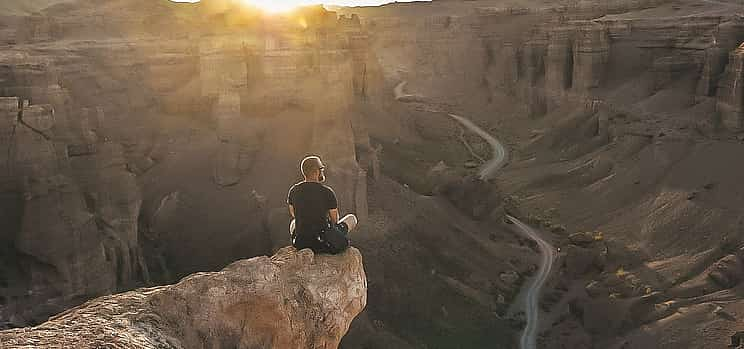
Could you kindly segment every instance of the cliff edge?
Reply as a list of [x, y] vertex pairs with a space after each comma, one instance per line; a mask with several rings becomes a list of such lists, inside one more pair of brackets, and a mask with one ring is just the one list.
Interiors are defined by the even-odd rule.
[[367, 285], [360, 252], [353, 248], [338, 256], [315, 255], [309, 250], [298, 251], [291, 247], [280, 249], [273, 257], [259, 257], [235, 262], [218, 272], [193, 274], [173, 285], [142, 289], [98, 298], [51, 318], [37, 327], [0, 331], [0, 346], [6, 348], [56, 347], [85, 348], [337, 348], [341, 339], [346, 333], [352, 321], [367, 304]]

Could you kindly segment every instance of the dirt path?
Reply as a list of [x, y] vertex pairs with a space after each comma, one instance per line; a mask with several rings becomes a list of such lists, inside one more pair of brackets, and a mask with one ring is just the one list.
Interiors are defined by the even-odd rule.
[[[539, 269], [527, 288], [522, 291], [525, 295], [525, 309], [526, 325], [520, 340], [520, 349], [535, 349], [539, 328], [539, 298], [543, 287], [551, 271], [557, 256], [556, 249], [548, 242], [542, 238], [536, 230], [512, 216], [507, 216], [515, 225], [521, 234], [537, 243], [541, 256]], [[493, 136], [465, 117], [448, 113], [449, 116], [482, 138], [492, 147], [493, 155], [491, 159], [483, 165], [479, 173], [479, 177], [484, 180], [492, 178], [495, 174], [508, 161], [508, 152], [501, 142]], [[394, 88], [394, 94], [397, 101], [405, 103], [416, 102], [426, 103], [424, 96], [404, 93], [408, 81], [403, 81]], [[430, 110], [436, 113], [437, 110]], [[521, 298], [520, 294], [517, 299]]]
[[394, 89], [394, 95], [395, 99], [399, 101], [407, 96], [408, 95], [404, 93], [405, 86], [407, 85], [407, 81], [401, 81]]
[[[520, 349], [535, 349], [539, 326], [539, 298], [543, 287], [551, 271], [557, 256], [556, 249], [531, 227], [512, 216], [507, 216], [524, 236], [535, 241], [538, 245], [541, 256], [539, 269], [528, 287], [524, 290], [526, 294], [525, 309], [526, 325], [520, 340]], [[490, 144], [493, 150], [493, 157], [480, 169], [479, 176], [484, 180], [493, 177], [498, 169], [502, 167], [508, 158], [506, 149], [497, 139], [466, 118], [452, 114], [448, 115], [473, 132], [477, 134]]]
[[407, 81], [403, 81], [394, 87], [394, 96], [395, 100], [401, 102], [405, 103], [416, 102], [424, 103], [426, 102], [423, 96], [415, 94], [410, 94], [405, 92], [405, 88], [408, 82]]
[[554, 263], [557, 257], [557, 251], [550, 243], [543, 239], [534, 229], [512, 216], [508, 216], [522, 233], [527, 237], [537, 242], [541, 255], [540, 266], [536, 275], [533, 279], [531, 284], [526, 290], [525, 314], [526, 320], [526, 325], [524, 330], [520, 339], [520, 349], [535, 349], [539, 328], [539, 300], [542, 289], [547, 279], [550, 274]]
[[501, 142], [476, 125], [468, 119], [454, 114], [447, 114], [452, 118], [461, 123], [464, 127], [477, 134], [485, 140], [492, 147], [493, 155], [491, 159], [483, 165], [479, 172], [479, 177], [484, 180], [492, 178], [495, 174], [508, 160], [508, 154]]

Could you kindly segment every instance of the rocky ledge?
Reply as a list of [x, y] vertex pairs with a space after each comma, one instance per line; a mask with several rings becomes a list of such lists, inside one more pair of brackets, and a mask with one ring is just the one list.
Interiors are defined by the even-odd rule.
[[341, 339], [346, 333], [352, 321], [367, 304], [367, 285], [360, 252], [353, 248], [339, 256], [314, 255], [310, 250], [299, 251], [287, 246], [272, 257], [260, 257], [235, 262], [218, 272], [193, 274], [173, 285], [149, 288], [98, 298], [54, 317], [37, 327], [4, 331], [0, 332], [0, 348], [292, 348], [337, 348]]

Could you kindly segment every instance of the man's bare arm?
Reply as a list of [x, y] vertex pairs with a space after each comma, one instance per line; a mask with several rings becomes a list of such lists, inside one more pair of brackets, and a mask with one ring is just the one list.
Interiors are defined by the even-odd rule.
[[329, 211], [329, 216], [331, 223], [336, 224], [338, 223], [339, 219], [339, 214], [338, 209], [332, 209], [330, 210]]
[[295, 215], [295, 211], [293, 205], [289, 204], [288, 206], [289, 212], [292, 217], [292, 218], [296, 218]]

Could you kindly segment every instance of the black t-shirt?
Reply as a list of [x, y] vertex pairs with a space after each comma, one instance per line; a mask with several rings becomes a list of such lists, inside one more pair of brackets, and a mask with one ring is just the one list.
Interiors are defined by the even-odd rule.
[[308, 246], [316, 241], [320, 231], [328, 225], [329, 220], [328, 211], [338, 207], [336, 195], [330, 187], [316, 182], [302, 182], [292, 186], [289, 191], [288, 196], [287, 203], [294, 207], [295, 215], [295, 230], [296, 238], [295, 245], [299, 245]]

